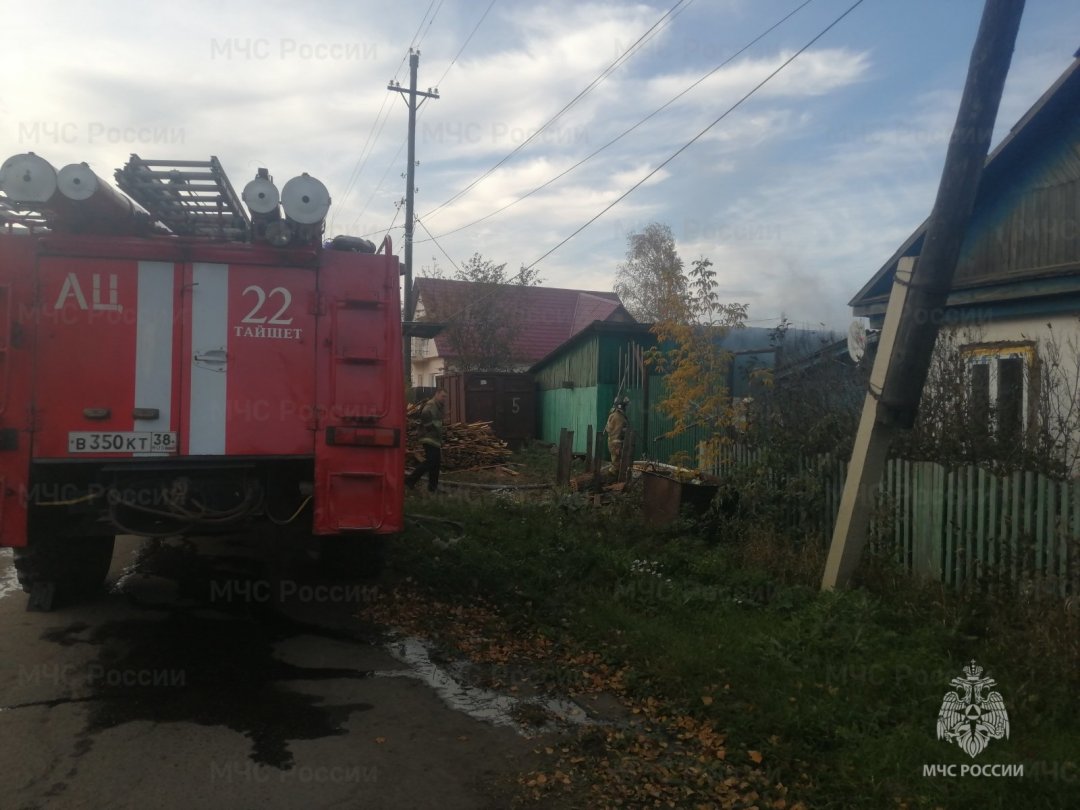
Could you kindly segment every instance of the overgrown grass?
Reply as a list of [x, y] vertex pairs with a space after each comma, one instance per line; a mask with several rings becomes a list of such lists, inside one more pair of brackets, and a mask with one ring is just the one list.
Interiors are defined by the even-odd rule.
[[[568, 495], [546, 503], [522, 504], [491, 498], [479, 502], [443, 497], [408, 506], [465, 523], [466, 537], [449, 548], [421, 530], [408, 531], [392, 552], [392, 565], [442, 596], [483, 596], [514, 621], [571, 644], [605, 651], [629, 666], [634, 693], [657, 696], [680, 712], [713, 720], [728, 733], [728, 750], [761, 751], [771, 782], [797, 787], [792, 794], [814, 808], [1060, 808], [1080, 806], [1080, 623], [1058, 602], [1018, 605], [1012, 598], [957, 594], [897, 573], [879, 560], [866, 565], [860, 590], [823, 594], [816, 591], [823, 551], [817, 543], [794, 544], [748, 526], [720, 525], [711, 544], [688, 522], [663, 531], [645, 528], [632, 501], [598, 510]], [[1011, 718], [1011, 738], [992, 742], [974, 764], [1024, 764], [1024, 777], [924, 777], [923, 765], [974, 763], [957, 746], [935, 739], [935, 718], [949, 683], [972, 657], [996, 679]]]

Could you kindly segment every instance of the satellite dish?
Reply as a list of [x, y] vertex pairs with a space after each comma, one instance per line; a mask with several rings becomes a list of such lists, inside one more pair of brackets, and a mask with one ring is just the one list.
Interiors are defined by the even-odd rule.
[[867, 331], [862, 321], [858, 320], [854, 320], [849, 326], [847, 340], [847, 347], [850, 358], [857, 363], [862, 359], [866, 352], [867, 344]]

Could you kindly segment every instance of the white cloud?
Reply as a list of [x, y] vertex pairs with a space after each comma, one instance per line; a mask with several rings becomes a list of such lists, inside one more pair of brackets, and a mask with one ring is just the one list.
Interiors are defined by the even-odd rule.
[[[334, 230], [373, 233], [388, 227], [404, 190], [405, 105], [384, 87], [393, 74], [406, 81], [401, 59], [428, 4], [425, 0], [402, 0], [389, 15], [384, 3], [331, 0], [308, 8], [283, 0], [132, 7], [117, 0], [79, 5], [43, 0], [6, 7], [6, 47], [7, 63], [23, 69], [0, 89], [0, 156], [34, 150], [57, 165], [86, 159], [105, 178], [134, 151], [146, 157], [202, 158], [218, 154], [238, 188], [262, 165], [282, 181], [305, 170], [321, 178], [332, 191]], [[945, 14], [930, 0], [913, 0], [915, 6], [865, 6], [634, 193], [540, 265], [548, 284], [608, 288], [629, 232], [654, 220], [671, 224], [685, 258], [710, 255], [731, 295], [752, 302], [751, 317], [786, 312], [796, 319], [844, 324], [848, 299], [930, 209], [967, 59], [954, 45], [972, 38], [978, 9]], [[479, 176], [570, 100], [665, 12], [670, 4], [499, 1], [440, 88], [442, 98], [424, 103], [418, 130], [417, 212], [425, 214]], [[696, 3], [539, 138], [468, 193], [424, 223], [438, 234], [486, 215], [565, 170], [683, 89], [789, 9], [776, 2]], [[477, 251], [513, 267], [533, 260], [587, 221], [696, 134], [818, 31], [833, 12], [810, 9], [656, 117], [559, 182], [499, 215], [440, 241], [458, 259]], [[1065, 67], [1080, 12], [1029, 6], [1000, 115], [999, 137]], [[423, 30], [420, 86], [435, 84], [479, 17], [483, 4], [444, 0], [435, 23]], [[383, 102], [390, 114], [355, 186], [345, 193]], [[417, 242], [417, 262], [430, 262], [434, 244]], [[911, 30], [931, 31], [913, 48]]]

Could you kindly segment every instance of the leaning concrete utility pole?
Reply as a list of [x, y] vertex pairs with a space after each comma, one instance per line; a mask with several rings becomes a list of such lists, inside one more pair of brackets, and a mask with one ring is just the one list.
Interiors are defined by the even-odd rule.
[[848, 585], [867, 541], [869, 519], [891, 442], [897, 431], [910, 429], [914, 424], [936, 339], [986, 158], [1024, 6], [1024, 0], [987, 0], [971, 57], [966, 83], [948, 150], [936, 201], [928, 222], [923, 248], [913, 267], [910, 260], [898, 266], [842, 497], [822, 583], [823, 591]]
[[[416, 112], [426, 98], [440, 98], [437, 89], [428, 88], [426, 92], [417, 90], [417, 77], [419, 58], [419, 51], [413, 51], [410, 47], [410, 81], [408, 90], [393, 82], [388, 85], [388, 89], [402, 94], [408, 106], [409, 115], [408, 120], [407, 162], [406, 181], [404, 247], [405, 282], [404, 289], [404, 310], [403, 321], [413, 322], [415, 305], [412, 293], [412, 263], [414, 219], [415, 168], [417, 164], [415, 154]], [[412, 357], [410, 336], [406, 335], [403, 339], [404, 368], [407, 385], [411, 388], [411, 361]]]

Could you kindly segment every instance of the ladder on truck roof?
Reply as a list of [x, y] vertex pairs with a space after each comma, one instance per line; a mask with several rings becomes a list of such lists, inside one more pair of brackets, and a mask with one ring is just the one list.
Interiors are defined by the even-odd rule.
[[177, 235], [205, 237], [234, 241], [248, 241], [250, 233], [251, 222], [217, 158], [213, 156], [207, 161], [167, 160], [145, 160], [133, 153], [126, 165], [114, 173], [119, 187], [149, 212], [152, 218], [158, 220]]
[[17, 203], [8, 198], [0, 192], [0, 229], [6, 226], [21, 226], [31, 231], [45, 227], [46, 223], [44, 213], [27, 204]]

